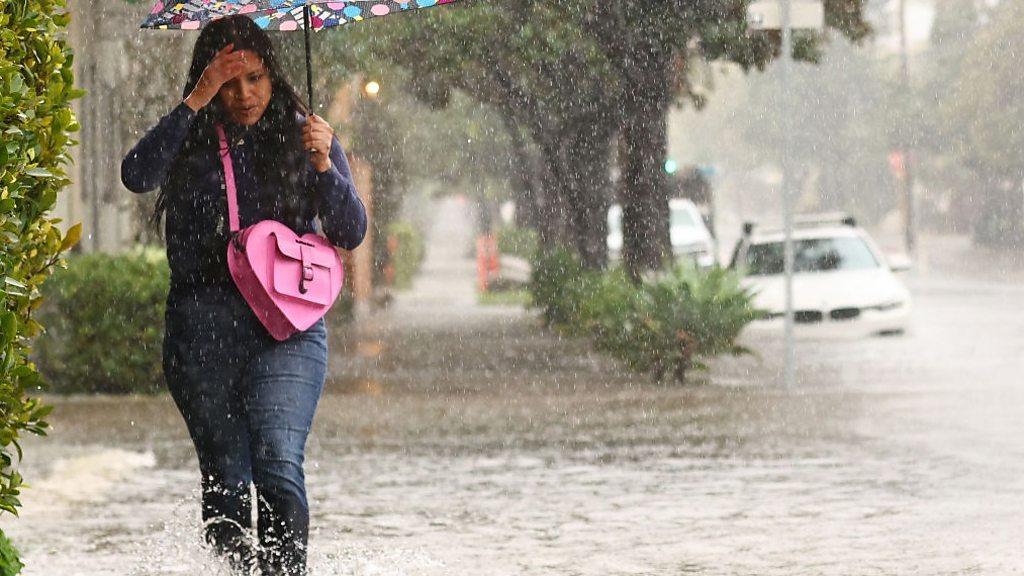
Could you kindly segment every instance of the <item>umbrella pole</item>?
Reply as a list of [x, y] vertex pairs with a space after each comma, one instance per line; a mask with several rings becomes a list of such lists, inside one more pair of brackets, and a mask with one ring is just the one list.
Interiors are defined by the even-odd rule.
[[313, 98], [312, 77], [311, 54], [310, 31], [310, 9], [308, 4], [303, 6], [304, 31], [305, 51], [305, 57], [307, 80], [307, 87], [308, 105], [309, 113], [313, 114]]

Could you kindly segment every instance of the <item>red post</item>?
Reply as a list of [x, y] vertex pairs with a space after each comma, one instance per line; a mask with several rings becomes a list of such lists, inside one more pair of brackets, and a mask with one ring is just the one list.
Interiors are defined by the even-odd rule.
[[487, 236], [488, 246], [488, 265], [489, 279], [497, 276], [500, 271], [500, 262], [496, 235], [490, 234]]
[[478, 235], [477, 242], [477, 259], [478, 287], [479, 291], [484, 292], [488, 291], [491, 280], [498, 275], [500, 268], [500, 264], [496, 238], [493, 234]]
[[476, 245], [477, 249], [476, 259], [478, 278], [478, 290], [481, 292], [486, 292], [488, 288], [488, 273], [486, 249], [486, 236], [480, 235], [477, 239]]

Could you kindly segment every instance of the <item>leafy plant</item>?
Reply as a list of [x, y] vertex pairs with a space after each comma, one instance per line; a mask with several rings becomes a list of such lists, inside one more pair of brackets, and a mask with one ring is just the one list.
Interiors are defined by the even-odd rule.
[[[74, 142], [69, 135], [79, 129], [69, 103], [83, 93], [73, 88], [72, 56], [63, 34], [70, 20], [63, 0], [6, 0], [0, 4], [0, 182], [0, 511], [17, 514], [22, 478], [16, 466], [23, 456], [19, 441], [22, 433], [44, 434], [48, 426], [45, 418], [51, 409], [28, 395], [41, 389], [42, 380], [29, 356], [31, 339], [39, 334], [43, 327], [31, 316], [43, 301], [39, 289], [53, 267], [61, 264], [61, 254], [73, 246], [80, 236], [80, 226], [74, 226], [63, 236], [57, 226], [59, 220], [46, 216], [56, 202], [58, 192], [70, 182], [63, 168], [69, 161], [68, 150]], [[6, 540], [2, 545], [3, 569], [15, 572], [21, 568]]]
[[497, 241], [499, 253], [527, 259], [533, 258], [538, 248], [539, 240], [536, 231], [530, 228], [523, 228], [511, 226], [507, 226], [498, 230], [497, 235]]
[[40, 310], [40, 318], [48, 327], [39, 339], [35, 357], [55, 393], [102, 392], [114, 393], [155, 392], [162, 386], [162, 349], [165, 303], [169, 285], [169, 270], [163, 250], [150, 248], [121, 255], [95, 253], [70, 258], [68, 269], [56, 273], [43, 289], [46, 302]]
[[394, 286], [400, 289], [409, 288], [422, 263], [425, 253], [424, 243], [422, 235], [414, 225], [408, 222], [400, 221], [391, 223], [387, 229], [389, 243], [393, 243], [390, 265], [393, 271]]
[[17, 551], [13, 545], [2, 531], [0, 531], [0, 576], [14, 576], [18, 574], [24, 566], [20, 560]]
[[750, 352], [735, 342], [744, 327], [761, 315], [752, 305], [752, 293], [740, 285], [738, 274], [721, 268], [702, 270], [690, 265], [679, 265], [656, 277], [646, 280], [631, 293], [624, 278], [608, 281], [608, 287], [596, 293], [612, 294], [612, 298], [604, 297], [615, 305], [595, 305], [592, 323], [597, 347], [612, 354], [635, 370], [651, 373], [660, 381], [669, 376], [682, 383], [691, 369], [706, 369], [706, 359], [725, 354], [740, 355]]
[[565, 248], [558, 248], [547, 252], [538, 252], [532, 262], [532, 275], [529, 288], [533, 307], [541, 309], [545, 324], [573, 333], [578, 333], [583, 327], [581, 322], [584, 301], [588, 299], [590, 292], [600, 277], [599, 273], [585, 269], [582, 262], [576, 254]]
[[567, 250], [561, 249], [535, 257], [533, 278], [530, 287], [534, 306], [541, 309], [546, 323], [564, 332], [591, 338], [596, 348], [613, 356], [635, 370], [651, 374], [659, 381], [669, 376], [682, 383], [691, 369], [706, 369], [706, 359], [725, 354], [741, 355], [750, 352], [735, 342], [744, 327], [761, 315], [752, 305], [752, 294], [742, 286], [738, 275], [721, 267], [703, 271], [692, 265], [679, 265], [635, 284], [623, 268], [600, 273], [585, 270], [579, 258]]

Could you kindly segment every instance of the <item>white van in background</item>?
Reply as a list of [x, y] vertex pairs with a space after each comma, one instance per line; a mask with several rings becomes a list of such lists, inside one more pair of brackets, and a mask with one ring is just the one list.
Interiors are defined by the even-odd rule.
[[[713, 266], [716, 262], [713, 237], [704, 222], [700, 211], [692, 201], [684, 199], [671, 199], [669, 203], [670, 213], [670, 236], [673, 252], [677, 260], [688, 259], [696, 262], [703, 267]], [[608, 211], [608, 233], [607, 240], [610, 260], [620, 260], [623, 242], [622, 227], [622, 207], [618, 204], [612, 204]]]

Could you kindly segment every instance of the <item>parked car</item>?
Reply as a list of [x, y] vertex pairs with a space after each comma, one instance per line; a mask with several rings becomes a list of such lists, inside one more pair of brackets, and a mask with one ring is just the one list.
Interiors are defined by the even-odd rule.
[[[669, 203], [670, 215], [670, 238], [674, 254], [677, 259], [690, 259], [696, 261], [700, 266], [709, 267], [715, 264], [713, 237], [704, 222], [700, 211], [692, 201], [684, 199], [671, 199]], [[623, 242], [622, 229], [622, 207], [618, 204], [613, 204], [608, 211], [608, 233], [607, 240], [610, 259], [620, 259]]]
[[[793, 298], [796, 325], [837, 328], [841, 333], [882, 334], [900, 334], [906, 330], [911, 307], [910, 293], [894, 273], [909, 269], [909, 262], [888, 262], [871, 237], [850, 218], [843, 215], [798, 217], [793, 233], [794, 253]], [[744, 284], [755, 291], [755, 305], [768, 313], [767, 317], [754, 325], [762, 327], [782, 326], [785, 312], [784, 237], [782, 230], [765, 230], [749, 223], [744, 226], [744, 236], [737, 244], [730, 267], [744, 273]]]

